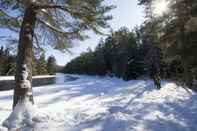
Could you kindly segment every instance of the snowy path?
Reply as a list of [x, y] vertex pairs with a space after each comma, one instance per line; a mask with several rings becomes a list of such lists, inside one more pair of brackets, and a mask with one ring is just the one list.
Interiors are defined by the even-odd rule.
[[[99, 77], [81, 76], [80, 79], [62, 84], [38, 87], [39, 88], [34, 88], [34, 96], [37, 107], [39, 110], [39, 119], [35, 119], [34, 127], [34, 131], [197, 131], [197, 94], [191, 91], [189, 92], [182, 88], [172, 83], [163, 83], [163, 88], [159, 90], [154, 89], [151, 81], [142, 81], [138, 80], [125, 82], [117, 78]], [[0, 92], [0, 123], [7, 118], [11, 111], [12, 101], [12, 91]], [[5, 131], [7, 130], [0, 125], [0, 131]], [[24, 128], [23, 131], [30, 131], [30, 128]]]

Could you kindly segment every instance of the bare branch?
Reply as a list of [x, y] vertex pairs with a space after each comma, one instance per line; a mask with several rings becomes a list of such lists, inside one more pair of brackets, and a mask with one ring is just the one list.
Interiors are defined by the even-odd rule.
[[77, 33], [78, 33], [78, 31], [68, 32], [66, 32], [62, 31], [49, 23], [43, 20], [39, 19], [38, 20], [38, 21], [45, 25], [45, 26], [58, 33], [65, 35], [73, 35]]
[[[45, 15], [51, 17], [53, 17], [49, 15], [50, 13], [46, 11], [48, 10], [43, 9], [40, 11]], [[73, 25], [67, 21], [66, 20], [64, 21], [63, 22], [70, 27], [73, 27], [71, 28], [75, 29], [77, 28], [73, 26], [75, 25]], [[56, 9], [54, 9], [55, 15], [57, 16], [55, 16], [57, 20], [58, 18], [58, 14]]]
[[37, 35], [34, 33], [35, 42], [38, 48], [41, 49], [40, 44], [39, 46], [39, 41]]
[[59, 9], [66, 11], [69, 11], [66, 6], [60, 5], [36, 5], [35, 9], [56, 9], [54, 8]]

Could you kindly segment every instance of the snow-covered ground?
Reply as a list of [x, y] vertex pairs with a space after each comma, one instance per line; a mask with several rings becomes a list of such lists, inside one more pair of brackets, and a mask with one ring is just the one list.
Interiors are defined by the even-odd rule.
[[[148, 80], [145, 81], [141, 80], [130, 81], [126, 82], [117, 78], [101, 77], [79, 76], [81, 78], [74, 81], [66, 82], [65, 83], [59, 82], [55, 85], [45, 86], [34, 88], [34, 96], [37, 109], [31, 125], [31, 126], [24, 125], [24, 127], [18, 131], [197, 131], [197, 96], [195, 92], [179, 87], [172, 83], [167, 82], [163, 82], [161, 90], [156, 90], [153, 85], [152, 81]], [[6, 131], [7, 129], [2, 126], [2, 122], [8, 117], [11, 112], [12, 104], [12, 97], [13, 91], [4, 91], [0, 93], [0, 131]], [[22, 107], [30, 107], [26, 105]]]
[[[55, 77], [55, 75], [41, 75], [37, 76], [33, 76], [33, 78], [48, 78]], [[14, 76], [0, 76], [0, 80], [14, 80]]]

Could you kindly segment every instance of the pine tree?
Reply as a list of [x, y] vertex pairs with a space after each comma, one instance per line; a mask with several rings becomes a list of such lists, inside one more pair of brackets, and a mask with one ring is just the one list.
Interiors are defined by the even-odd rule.
[[50, 56], [47, 60], [47, 72], [51, 75], [55, 74], [56, 70], [56, 65], [57, 67], [56, 63], [56, 60], [54, 56]]
[[4, 50], [3, 46], [1, 46], [0, 53], [0, 75], [3, 75], [4, 69], [3, 67], [5, 59], [4, 56]]
[[[102, 33], [98, 30], [101, 28], [105, 28], [109, 27], [106, 21], [111, 19], [111, 16], [106, 16], [105, 13], [111, 10], [114, 6], [107, 6], [103, 5], [103, 0], [87, 0], [83, 1], [79, 0], [68, 0], [64, 1], [60, 0], [1, 0], [0, 3], [0, 27], [6, 28], [12, 31], [16, 32], [20, 31], [19, 36], [19, 41], [17, 58], [16, 75], [15, 82], [16, 80], [16, 88], [15, 86], [14, 91], [13, 108], [20, 101], [27, 100], [34, 104], [31, 85], [32, 79], [32, 65], [33, 51], [33, 47], [40, 48], [40, 43], [46, 43], [57, 49], [63, 50], [68, 47], [68, 43], [71, 43], [71, 40], [76, 38], [82, 40], [86, 37], [83, 31], [88, 30], [92, 30], [98, 33]], [[31, 84], [24, 85], [24, 81]], [[24, 74], [28, 74], [27, 77], [23, 75]]]
[[82, 54], [78, 57], [67, 64], [64, 68], [64, 72], [67, 73], [87, 74], [92, 75], [106, 75], [120, 77], [124, 79], [124, 80], [135, 79], [145, 73], [144, 68], [145, 68], [145, 64], [141, 62], [144, 58], [145, 55], [141, 55], [141, 48], [138, 47], [135, 33], [130, 31], [126, 28], [125, 27], [115, 32], [112, 32], [112, 34], [104, 40], [101, 40], [95, 50], [95, 51], [90, 50], [87, 52]]
[[[162, 29], [158, 32], [154, 32], [159, 36], [158, 42], [157, 42], [159, 46], [164, 54], [165, 58], [164, 59], [166, 63], [173, 64], [175, 60], [176, 61], [180, 61], [181, 66], [184, 69], [182, 75], [174, 75], [177, 76], [176, 80], [189, 87], [192, 87], [194, 78], [196, 75], [196, 70], [197, 64], [196, 57], [197, 55], [195, 50], [197, 50], [196, 42], [197, 42], [196, 36], [197, 32], [197, 25], [195, 24], [197, 20], [197, 1], [193, 0], [170, 0], [168, 1], [169, 11], [159, 18], [157, 18], [152, 10], [148, 10], [150, 11], [145, 13], [149, 13], [151, 17], [148, 18], [152, 25], [157, 26], [155, 25], [160, 25], [160, 27], [155, 28], [158, 29]], [[157, 0], [139, 0], [139, 4], [144, 5], [146, 9], [151, 8], [154, 1], [159, 1]], [[148, 28], [151, 32], [154, 31], [154, 27], [148, 27]], [[178, 66], [176, 70], [179, 70], [179, 66]], [[151, 40], [152, 42], [156, 40]], [[153, 21], [157, 21], [156, 23]], [[149, 34], [151, 33], [146, 33]]]
[[48, 72], [47, 71], [47, 63], [46, 62], [44, 52], [40, 57], [37, 62], [37, 68], [36, 66], [37, 71], [37, 75], [44, 75], [45, 73], [45, 76]]

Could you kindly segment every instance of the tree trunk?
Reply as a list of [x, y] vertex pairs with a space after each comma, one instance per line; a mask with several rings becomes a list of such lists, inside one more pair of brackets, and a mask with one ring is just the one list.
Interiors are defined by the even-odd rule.
[[26, 100], [30, 101], [33, 105], [34, 101], [33, 99], [32, 84], [32, 66], [33, 48], [33, 38], [35, 25], [36, 19], [36, 12], [34, 11], [34, 7], [35, 6], [31, 5], [26, 8], [24, 16], [22, 25], [19, 36], [19, 41], [17, 59], [17, 63], [15, 81], [14, 96], [13, 103], [13, 107], [15, 107], [18, 102], [22, 102]]

